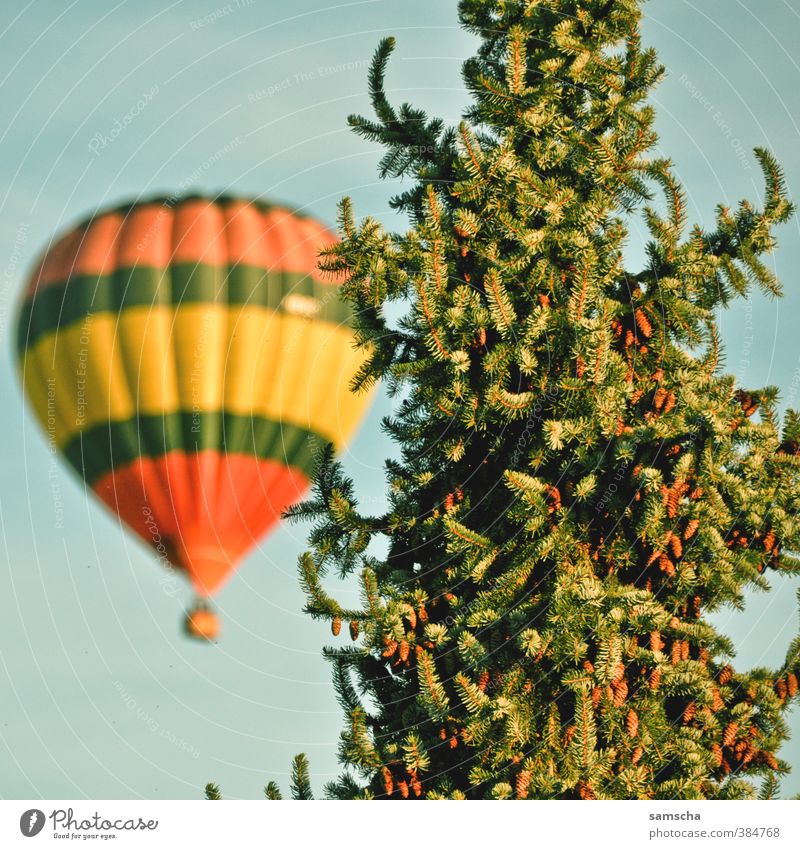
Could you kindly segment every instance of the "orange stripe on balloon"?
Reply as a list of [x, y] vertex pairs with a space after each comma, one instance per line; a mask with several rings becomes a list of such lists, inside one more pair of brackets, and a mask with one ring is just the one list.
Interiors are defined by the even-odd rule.
[[173, 239], [173, 250], [171, 259], [173, 263], [202, 263], [216, 265], [227, 265], [227, 260], [223, 216], [220, 208], [208, 200], [189, 200], [174, 208]]
[[262, 216], [256, 208], [245, 201], [238, 202], [228, 204], [224, 209], [228, 259], [231, 265], [238, 264], [266, 268], [264, 249], [262, 241], [263, 227]]
[[207, 199], [191, 199], [173, 203], [148, 203], [132, 208], [125, 213], [113, 212], [98, 215], [88, 224], [70, 231], [51, 247], [32, 276], [26, 295], [30, 300], [38, 289], [65, 282], [76, 275], [107, 276], [116, 270], [142, 266], [166, 269], [171, 263], [202, 263], [221, 266], [246, 264], [278, 272], [309, 273], [321, 283], [337, 283], [316, 268], [320, 249], [335, 243], [338, 238], [316, 219], [299, 216], [287, 209], [278, 207], [262, 212], [245, 199], [219, 204]]
[[[209, 596], [218, 590], [243, 558], [278, 520], [283, 511], [302, 496], [308, 484], [308, 478], [300, 471], [271, 460], [260, 460], [251, 456], [208, 451], [195, 454], [172, 452], [157, 458], [140, 458], [98, 480], [93, 488], [100, 499], [152, 548], [187, 573], [198, 593]], [[197, 490], [213, 494], [213, 498], [199, 498]], [[169, 488], [166, 494], [163, 489], [165, 479]]]
[[126, 217], [120, 236], [118, 256], [118, 267], [123, 268], [145, 267], [164, 268], [170, 263], [172, 254], [172, 235], [173, 215], [172, 210], [162, 203], [134, 207]]

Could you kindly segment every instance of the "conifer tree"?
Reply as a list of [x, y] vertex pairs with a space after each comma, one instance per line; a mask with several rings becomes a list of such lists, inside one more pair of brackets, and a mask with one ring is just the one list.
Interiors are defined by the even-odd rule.
[[[775, 246], [772, 230], [792, 215], [779, 165], [766, 149], [755, 152], [767, 178], [764, 204], [718, 207], [713, 231], [687, 224], [686, 199], [669, 162], [651, 155], [656, 139], [648, 94], [664, 73], [654, 52], [640, 44], [641, 0], [460, 0], [460, 22], [481, 39], [480, 50], [463, 66], [472, 104], [456, 129], [407, 104], [392, 106], [383, 83], [394, 40], [380, 44], [368, 79], [376, 119], [350, 118], [354, 131], [385, 146], [381, 176], [406, 178], [407, 186], [392, 205], [410, 221], [407, 233], [391, 233], [370, 217], [358, 223], [347, 199], [340, 206], [341, 241], [321, 261], [325, 270], [341, 276], [368, 360], [354, 382], [356, 392], [381, 379], [396, 399], [396, 412], [383, 423], [402, 456], [386, 464], [390, 504], [383, 516], [361, 515], [349, 480], [328, 451], [320, 462], [313, 498], [290, 513], [316, 522], [300, 568], [311, 616], [330, 620], [335, 636], [347, 620], [353, 643], [327, 649], [346, 721], [339, 752], [345, 772], [326, 789], [331, 798], [593, 798], [734, 799], [774, 795], [786, 766], [775, 753], [787, 734], [783, 716], [797, 693], [800, 640], [794, 642], [781, 669], [738, 670], [732, 644], [709, 623], [709, 614], [725, 606], [741, 607], [746, 588], [767, 588], [769, 572], [796, 573], [799, 567], [800, 417], [791, 411], [780, 421], [776, 388], [745, 389], [725, 374], [715, 312], [755, 288], [774, 297], [781, 287], [764, 258]], [[330, 569], [360, 576], [364, 604], [345, 610], [321, 583]], [[643, 215], [650, 233], [645, 268], [629, 270], [624, 251], [631, 215]]]

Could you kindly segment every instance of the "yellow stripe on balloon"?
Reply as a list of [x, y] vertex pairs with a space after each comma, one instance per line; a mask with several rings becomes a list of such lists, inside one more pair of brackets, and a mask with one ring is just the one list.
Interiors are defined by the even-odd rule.
[[79, 432], [109, 421], [124, 421], [139, 415], [219, 411], [283, 422], [312, 430], [341, 447], [353, 433], [368, 402], [368, 395], [352, 395], [348, 383], [363, 361], [364, 353], [354, 349], [352, 329], [260, 307], [195, 304], [182, 306], [130, 307], [118, 315], [97, 313], [86, 321], [40, 337], [23, 355], [25, 388], [40, 420], [53, 423], [51, 436], [58, 447], [66, 446]]

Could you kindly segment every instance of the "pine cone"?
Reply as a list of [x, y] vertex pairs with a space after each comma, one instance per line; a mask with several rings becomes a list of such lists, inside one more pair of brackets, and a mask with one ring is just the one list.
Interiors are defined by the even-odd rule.
[[682, 717], [684, 724], [688, 724], [692, 721], [695, 716], [697, 712], [697, 705], [695, 701], [690, 701], [684, 710]]
[[401, 794], [404, 799], [408, 799], [409, 795], [409, 789], [408, 785], [406, 781], [399, 781], [398, 784], [398, 788]]
[[650, 634], [650, 638], [649, 642], [650, 646], [650, 650], [654, 652], [661, 651], [664, 647], [664, 643], [662, 639], [659, 631], [652, 631]]
[[657, 667], [652, 670], [649, 677], [648, 685], [651, 690], [655, 690], [658, 689], [661, 679], [661, 670]]
[[613, 703], [615, 707], [621, 707], [626, 701], [628, 694], [628, 687], [627, 683], [624, 679], [612, 685], [613, 695]]
[[730, 665], [726, 665], [719, 673], [718, 680], [721, 685], [725, 685], [731, 681], [733, 677], [733, 670]]
[[596, 799], [595, 791], [590, 784], [582, 780], [578, 782], [577, 788], [580, 798], [584, 800], [592, 800]]
[[792, 698], [797, 695], [798, 691], [798, 679], [795, 673], [791, 672], [787, 674], [786, 683], [788, 695]]
[[634, 315], [635, 321], [638, 328], [645, 338], [650, 338], [652, 334], [652, 325], [644, 311], [641, 309], [636, 309]]
[[671, 651], [671, 664], [674, 666], [678, 665], [681, 659], [682, 649], [681, 640], [674, 640], [672, 644]]
[[599, 687], [593, 687], [591, 694], [591, 701], [593, 709], [597, 710], [600, 704], [602, 695], [602, 689]]
[[734, 721], [728, 724], [723, 733], [722, 744], [725, 747], [731, 747], [736, 739], [736, 735], [739, 729], [739, 724]]
[[711, 708], [712, 712], [717, 712], [724, 707], [724, 702], [718, 689], [714, 687], [713, 692], [713, 696]]
[[334, 637], [338, 636], [340, 634], [342, 623], [341, 617], [335, 616], [331, 621], [331, 630]]
[[594, 666], [590, 660], [584, 660], [582, 665], [584, 670], [587, 674], [593, 674], [595, 670]]
[[480, 673], [478, 684], [479, 689], [484, 692], [486, 691], [490, 679], [490, 675], [488, 671], [485, 670]]
[[410, 647], [409, 643], [405, 640], [399, 642], [398, 655], [400, 662], [405, 663], [409, 657], [410, 651]]
[[632, 709], [630, 709], [626, 718], [626, 728], [627, 732], [630, 737], [636, 737], [638, 732], [639, 724], [639, 719], [637, 713]]
[[351, 620], [349, 624], [349, 628], [350, 636], [353, 641], [357, 640], [360, 632], [358, 620]]
[[638, 763], [642, 756], [644, 751], [642, 747], [638, 746], [632, 754], [631, 761], [634, 765]]
[[762, 751], [761, 754], [761, 758], [768, 767], [773, 770], [778, 770], [779, 766], [778, 762], [775, 756], [772, 752]]
[[381, 770], [382, 774], [385, 792], [387, 796], [391, 796], [393, 792], [394, 788], [394, 784], [393, 779], [391, 772], [385, 765]]
[[714, 756], [715, 762], [717, 766], [721, 766], [723, 759], [723, 752], [721, 747], [716, 743], [714, 743], [711, 748], [711, 751]]
[[516, 797], [519, 799], [525, 799], [527, 798], [532, 776], [529, 770], [523, 770], [517, 775], [516, 782]]
[[694, 535], [697, 530], [699, 526], [699, 520], [693, 519], [688, 522], [686, 527], [684, 531], [683, 538], [685, 541], [690, 539]]

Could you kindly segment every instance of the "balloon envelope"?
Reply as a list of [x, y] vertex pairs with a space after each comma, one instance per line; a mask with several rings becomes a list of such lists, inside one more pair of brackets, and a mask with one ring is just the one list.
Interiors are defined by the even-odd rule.
[[241, 198], [160, 198], [98, 213], [66, 234], [48, 249], [25, 289], [18, 326], [18, 351], [24, 389], [52, 447], [62, 453], [100, 499], [165, 560], [186, 572], [200, 595], [214, 594], [241, 559], [306, 490], [317, 449], [325, 441], [343, 447], [364, 414], [369, 397], [349, 392], [349, 383], [364, 357], [355, 349], [349, 309], [338, 297], [338, 286], [316, 269], [318, 251], [336, 240], [320, 222], [283, 208]]

